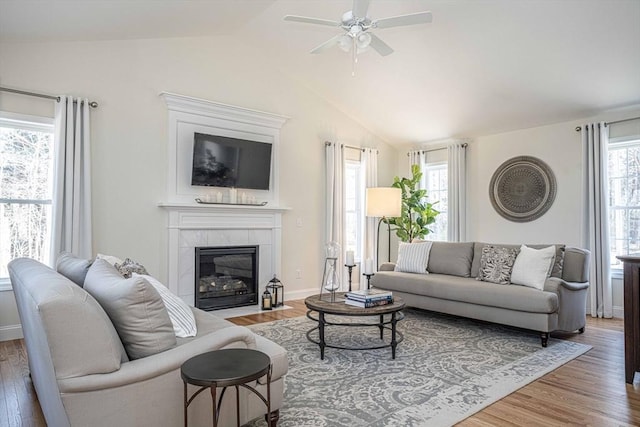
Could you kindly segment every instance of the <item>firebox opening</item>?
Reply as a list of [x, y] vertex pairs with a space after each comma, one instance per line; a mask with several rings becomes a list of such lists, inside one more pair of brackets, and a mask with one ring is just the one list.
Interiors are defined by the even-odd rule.
[[232, 247], [195, 247], [195, 306], [204, 310], [213, 310], [258, 304], [258, 246], [236, 246]]

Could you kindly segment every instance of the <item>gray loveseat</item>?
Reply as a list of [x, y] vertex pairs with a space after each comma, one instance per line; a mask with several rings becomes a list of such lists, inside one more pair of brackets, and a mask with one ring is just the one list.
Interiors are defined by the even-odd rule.
[[[16, 299], [27, 349], [30, 372], [47, 424], [54, 427], [75, 426], [161, 426], [174, 427], [183, 424], [183, 384], [180, 374], [181, 363], [196, 355], [220, 348], [252, 348], [267, 353], [273, 364], [271, 391], [271, 416], [276, 419], [283, 400], [284, 378], [288, 368], [287, 355], [282, 347], [241, 327], [192, 307], [197, 326], [197, 336], [177, 339], [170, 349], [131, 361], [112, 322], [100, 304], [82, 286], [90, 262], [85, 261], [87, 269], [65, 268], [67, 277], [32, 259], [22, 258], [9, 263], [9, 272]], [[189, 425], [211, 425], [212, 408], [210, 394], [204, 391], [189, 406]], [[255, 396], [241, 387], [241, 419], [243, 423], [266, 413], [265, 405]], [[231, 389], [222, 404], [220, 426], [235, 425], [235, 392]], [[258, 380], [257, 389], [266, 396], [266, 377]], [[190, 386], [190, 395], [198, 388]]]
[[[590, 252], [586, 250], [556, 245], [556, 255], [551, 276], [546, 279], [543, 290], [517, 285], [504, 285], [476, 280], [479, 272], [482, 249], [486, 244], [479, 242], [433, 242], [429, 255], [427, 270], [430, 274], [418, 274], [393, 271], [395, 266], [392, 262], [383, 264], [371, 280], [371, 285], [376, 288], [392, 291], [396, 295], [402, 297], [409, 306], [537, 331], [541, 333], [542, 346], [546, 347], [550, 332], [557, 330], [584, 332], [586, 320], [586, 301], [589, 284], [588, 280]], [[497, 247], [518, 248], [521, 245], [492, 245]], [[551, 245], [528, 245], [534, 248], [540, 248]]]

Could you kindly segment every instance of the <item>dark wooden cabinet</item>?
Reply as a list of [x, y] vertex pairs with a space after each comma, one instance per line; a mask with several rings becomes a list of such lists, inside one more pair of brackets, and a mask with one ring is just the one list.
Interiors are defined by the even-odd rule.
[[624, 325], [625, 347], [625, 377], [626, 383], [633, 383], [635, 372], [640, 371], [640, 256], [618, 256], [617, 258], [624, 262]]

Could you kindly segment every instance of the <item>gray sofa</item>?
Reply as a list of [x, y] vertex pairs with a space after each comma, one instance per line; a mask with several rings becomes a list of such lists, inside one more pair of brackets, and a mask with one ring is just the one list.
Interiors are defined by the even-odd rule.
[[[429, 255], [427, 270], [430, 274], [419, 274], [394, 271], [394, 263], [385, 263], [371, 279], [371, 285], [376, 288], [392, 291], [396, 295], [402, 297], [409, 306], [537, 331], [541, 333], [542, 346], [546, 347], [550, 332], [557, 330], [584, 332], [586, 320], [586, 301], [589, 284], [588, 280], [590, 252], [586, 250], [556, 245], [556, 256], [551, 276], [546, 279], [543, 290], [517, 285], [503, 285], [476, 280], [479, 272], [482, 249], [486, 244], [479, 242], [433, 242]], [[497, 247], [518, 248], [521, 245], [492, 245]], [[527, 245], [536, 249], [551, 245]]]
[[[250, 348], [262, 351], [270, 357], [273, 365], [271, 389], [271, 416], [276, 419], [283, 400], [284, 378], [288, 368], [287, 355], [282, 347], [241, 327], [198, 309], [192, 309], [197, 325], [197, 336], [177, 339], [170, 349], [131, 361], [112, 322], [102, 307], [82, 286], [89, 263], [85, 261], [86, 269], [65, 268], [67, 277], [32, 259], [22, 258], [9, 263], [9, 272], [16, 299], [27, 349], [30, 372], [47, 424], [52, 427], [77, 426], [161, 426], [174, 427], [183, 424], [183, 384], [180, 374], [181, 363], [196, 355], [220, 348]], [[200, 393], [189, 407], [189, 425], [211, 425], [212, 408], [210, 393]], [[265, 415], [265, 405], [255, 396], [241, 387], [241, 421], [245, 423], [252, 419]], [[235, 392], [231, 389], [222, 404], [219, 426], [235, 425]], [[257, 389], [266, 396], [266, 377], [257, 381]], [[191, 395], [198, 387], [189, 386]]]

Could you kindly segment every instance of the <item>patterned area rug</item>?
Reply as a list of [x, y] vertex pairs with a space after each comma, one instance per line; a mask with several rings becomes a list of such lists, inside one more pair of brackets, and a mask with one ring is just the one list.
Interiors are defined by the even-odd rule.
[[[285, 401], [278, 426], [283, 427], [320, 426], [449, 426], [458, 422], [589, 350], [591, 346], [551, 338], [547, 348], [542, 348], [537, 333], [418, 310], [405, 310], [406, 318], [398, 323], [398, 330], [404, 334], [404, 341], [398, 345], [396, 359], [392, 361], [390, 348], [362, 351], [349, 351], [326, 348], [325, 360], [321, 360], [318, 346], [306, 340], [306, 332], [316, 324], [305, 317], [284, 320], [252, 326], [252, 330], [280, 344], [288, 350], [290, 366], [286, 379]], [[378, 329], [330, 326], [325, 330], [326, 342], [341, 345], [373, 346], [380, 343]], [[258, 418], [250, 426], [267, 425]], [[328, 316], [329, 321], [344, 321], [344, 318]], [[391, 333], [385, 330], [386, 339]]]

